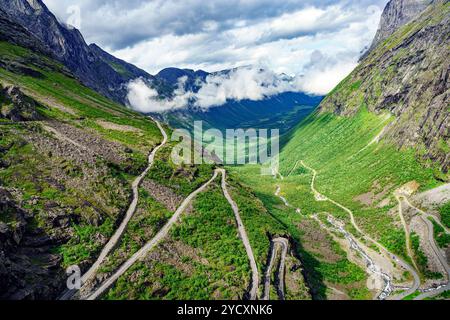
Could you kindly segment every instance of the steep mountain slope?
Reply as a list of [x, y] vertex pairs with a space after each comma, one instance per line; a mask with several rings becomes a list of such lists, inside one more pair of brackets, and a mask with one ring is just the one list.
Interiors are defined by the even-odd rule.
[[88, 46], [79, 31], [73, 27], [61, 24], [41, 0], [14, 0], [12, 1], [0, 1], [0, 13], [3, 17], [5, 12], [9, 15], [8, 19], [13, 21], [22, 26], [30, 32], [41, 42], [41, 46], [48, 48], [54, 57], [65, 65], [82, 83], [103, 95], [121, 103], [126, 103], [127, 90], [124, 86], [129, 80], [142, 77], [153, 81], [154, 77], [143, 71], [108, 54], [95, 45]]
[[396, 31], [392, 36], [382, 43], [357, 67], [355, 71], [324, 99], [317, 112], [300, 125], [296, 131], [292, 132], [291, 139], [281, 153], [282, 174], [288, 174], [300, 159], [319, 172], [317, 182], [322, 192], [342, 201], [357, 212], [358, 218], [367, 230], [381, 239], [389, 246], [389, 234], [396, 230], [395, 221], [388, 212], [396, 206], [395, 201], [387, 200], [396, 189], [413, 180], [424, 190], [434, 187], [443, 181], [449, 181], [449, 117], [448, 100], [449, 88], [448, 75], [449, 71], [448, 48], [441, 43], [449, 43], [449, 16], [450, 7], [448, 2], [440, 2], [432, 5], [417, 19]]
[[399, 148], [414, 148], [423, 160], [429, 160], [433, 163], [439, 163], [444, 173], [449, 172], [450, 162], [450, 125], [448, 104], [449, 98], [449, 67], [450, 63], [448, 45], [450, 38], [450, 18], [448, 1], [438, 1], [430, 7], [420, 17], [400, 29], [376, 48], [323, 102], [320, 107], [321, 113], [330, 112], [342, 116], [353, 116], [364, 106], [372, 113], [379, 114], [388, 113], [393, 115], [395, 120], [383, 133], [382, 140], [394, 144]]
[[[82, 85], [59, 63], [46, 56], [6, 42], [0, 42], [0, 279], [0, 299], [56, 299], [65, 291], [67, 277], [64, 269], [77, 264], [83, 273], [89, 269], [121, 222], [131, 201], [131, 184], [146, 166], [148, 152], [161, 140], [161, 135], [154, 123], [147, 118], [116, 104]], [[246, 294], [250, 280], [248, 259], [238, 234], [231, 207], [217, 188], [220, 184], [214, 183], [214, 187], [201, 194], [164, 242], [145, 259], [145, 264], [138, 263], [106, 294], [107, 298], [167, 299], [172, 298], [201, 299], [242, 299]], [[212, 166], [178, 166], [172, 163], [170, 156], [175, 143], [170, 143], [157, 152], [153, 165], [138, 189], [139, 196], [136, 213], [132, 216], [123, 234], [89, 284], [95, 287], [117, 270], [120, 265], [134, 254], [162, 228], [185, 198], [212, 176]], [[234, 180], [228, 180], [230, 191], [239, 206], [251, 240], [257, 254], [258, 266], [262, 272], [270, 250], [270, 235], [283, 235], [287, 231], [272, 218], [254, 195]], [[288, 287], [290, 297], [309, 297], [298, 261], [294, 256], [289, 256]], [[28, 43], [32, 38], [23, 40]]]
[[382, 42], [392, 35], [396, 31], [403, 26], [419, 16], [423, 11], [433, 0], [391, 0], [386, 6], [382, 15], [378, 31], [368, 52], [365, 54], [366, 56]]
[[21, 25], [13, 21], [6, 12], [0, 9], [0, 40], [10, 42], [35, 51], [41, 53], [52, 56], [51, 50], [46, 46], [37, 38], [33, 35]]
[[[21, 47], [2, 41], [0, 45], [0, 245], [0, 299], [53, 299], [60, 293], [65, 283], [65, 267], [76, 262], [84, 270], [92, 261], [123, 215], [131, 195], [130, 181], [146, 167], [148, 152], [160, 141], [161, 135], [154, 123], [140, 115], [114, 103], [80, 84], [62, 65], [50, 58]], [[31, 43], [35, 40], [23, 31], [21, 42]]]
[[[330, 221], [340, 221], [344, 229], [364, 246], [373, 247], [372, 240], [379, 243], [397, 257], [418, 268], [421, 290], [448, 284], [448, 276], [427, 244], [428, 238], [423, 236], [426, 227], [417, 221], [418, 211], [400, 200], [422, 190], [429, 190], [449, 181], [449, 136], [448, 81], [449, 63], [448, 56], [449, 28], [450, 7], [448, 1], [436, 1], [414, 20], [399, 29], [375, 48], [347, 78], [324, 99], [318, 110], [285, 137], [285, 144], [280, 155], [280, 179], [257, 177], [259, 168], [249, 166], [229, 169], [237, 172], [245, 184], [251, 187], [275, 216], [286, 223], [297, 226], [300, 230], [290, 229], [291, 235], [300, 241], [299, 255], [305, 266], [307, 282], [312, 284], [313, 295], [319, 298], [335, 298], [338, 290], [349, 298], [354, 293], [327, 273], [325, 268], [332, 255], [309, 243], [317, 243], [318, 234], [310, 231], [311, 225], [319, 232], [331, 227]], [[390, 262], [383, 260], [368, 248], [368, 253], [391, 278], [394, 284], [414, 289], [414, 267], [407, 276], [404, 269], [397, 270]], [[357, 262], [346, 241], [337, 240], [338, 244], [347, 253], [346, 260]], [[370, 279], [367, 295], [378, 296], [382, 287], [374, 288]], [[446, 218], [432, 208], [427, 208], [435, 214], [433, 219]], [[362, 261], [357, 264], [365, 269], [368, 262]], [[445, 208], [445, 202], [434, 205]], [[280, 207], [284, 207], [284, 212], [279, 214]]]

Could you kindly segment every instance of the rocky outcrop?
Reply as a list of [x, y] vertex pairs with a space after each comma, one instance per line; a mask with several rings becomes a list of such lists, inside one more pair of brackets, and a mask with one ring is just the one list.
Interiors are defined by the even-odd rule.
[[[25, 29], [20, 32], [33, 33], [33, 38], [39, 40], [40, 45], [32, 45], [33, 49], [39, 47], [51, 50], [51, 55], [64, 64], [83, 84], [108, 97], [120, 103], [126, 103], [127, 92], [124, 85], [132, 79], [142, 77], [153, 80], [153, 76], [108, 54], [95, 45], [88, 46], [79, 30], [59, 22], [55, 16], [50, 12], [41, 0], [15, 0], [11, 1], [0, 1], [0, 18], [9, 20]], [[9, 42], [11, 37], [5, 37]], [[18, 41], [12, 39], [13, 43]]]
[[365, 54], [366, 56], [381, 43], [391, 36], [395, 32], [400, 28], [419, 16], [433, 0], [390, 0], [383, 12], [378, 30], [371, 46], [367, 53]]
[[53, 56], [51, 50], [46, 46], [37, 38], [34, 35], [19, 24], [13, 21], [13, 19], [4, 11], [0, 9], [0, 41], [6, 41], [32, 50], [49, 56]]
[[30, 225], [33, 219], [32, 213], [24, 210], [17, 201], [12, 191], [0, 187], [0, 211], [1, 217], [4, 222], [0, 222], [0, 299], [11, 299], [15, 300], [32, 299], [47, 299], [54, 296], [59, 292], [64, 281], [64, 272], [60, 267], [61, 258], [57, 255], [49, 253], [51, 247], [59, 241], [57, 238], [49, 237], [40, 228], [32, 228]]
[[5, 118], [15, 122], [24, 121], [33, 121], [37, 120], [41, 118], [38, 113], [36, 107], [36, 102], [32, 99], [23, 94], [19, 88], [14, 86], [9, 86], [3, 89], [0, 84], [0, 118]]
[[450, 114], [448, 106], [450, 91], [450, 59], [447, 45], [450, 41], [450, 7], [448, 1], [435, 1], [416, 19], [398, 30], [385, 41], [379, 44], [361, 63], [352, 74], [341, 83], [323, 102], [320, 107], [321, 112], [332, 112], [345, 116], [351, 116], [364, 107], [375, 113], [389, 113], [395, 116], [395, 121], [384, 132], [382, 140], [395, 144], [400, 148], [414, 148], [419, 156], [441, 166], [443, 172], [448, 174], [450, 166]]

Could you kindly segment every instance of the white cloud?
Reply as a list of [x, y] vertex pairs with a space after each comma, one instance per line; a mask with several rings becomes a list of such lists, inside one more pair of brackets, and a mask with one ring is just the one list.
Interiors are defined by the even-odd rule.
[[136, 79], [129, 82], [127, 86], [128, 92], [127, 98], [128, 98], [130, 105], [136, 111], [144, 113], [156, 112], [160, 112], [172, 109], [178, 109], [187, 106], [189, 100], [193, 93], [184, 91], [183, 86], [185, 78], [180, 78], [178, 88], [174, 93], [174, 98], [170, 100], [160, 99], [157, 91], [149, 86], [143, 79]]
[[[205, 82], [199, 83], [200, 88], [195, 92], [184, 90], [184, 85], [187, 78], [183, 77], [179, 79], [177, 88], [174, 92], [173, 97], [169, 99], [161, 99], [156, 90], [151, 88], [143, 79], [132, 80], [128, 85], [128, 99], [131, 107], [140, 112], [159, 112], [184, 108], [188, 106], [193, 106], [205, 110], [211, 107], [221, 106], [230, 101], [237, 101], [248, 100], [257, 101], [286, 92], [296, 92], [301, 91], [311, 93], [325, 93], [339, 82], [343, 74], [348, 71], [345, 67], [327, 66], [323, 68], [312, 63], [310, 69], [311, 75], [290, 77], [286, 75], [279, 75], [269, 70], [258, 67], [248, 67], [235, 69], [225, 73], [212, 74], [206, 78]], [[330, 80], [326, 82], [320, 81], [325, 75]], [[315, 56], [322, 55], [315, 52]]]
[[357, 63], [351, 60], [342, 59], [342, 60], [329, 63], [322, 63], [311, 65], [307, 70], [297, 85], [297, 88], [301, 91], [321, 95], [325, 95], [331, 91], [342, 80], [356, 67]]
[[[96, 42], [115, 55], [153, 74], [167, 67], [174, 67], [205, 70], [209, 72], [249, 65], [263, 65], [266, 70], [293, 75], [304, 75], [305, 83], [295, 86], [311, 93], [324, 94], [347, 75], [355, 66], [362, 50], [371, 43], [377, 28], [382, 9], [387, 0], [191, 0], [182, 1], [172, 0], [132, 0], [128, 1], [108, 0], [43, 0], [64, 21], [67, 17], [67, 7], [75, 4], [81, 7], [81, 30], [88, 40]], [[327, 61], [312, 67], [310, 57], [317, 51], [321, 52]], [[230, 88], [220, 87], [231, 95]], [[210, 99], [205, 94], [204, 101]]]
[[229, 100], [241, 101], [242, 100], [250, 100], [257, 101], [262, 100], [266, 97], [272, 96], [282, 92], [291, 91], [297, 91], [290, 82], [281, 80], [277, 75], [270, 71], [254, 67], [250, 68], [241, 68], [232, 71], [228, 74], [220, 74], [207, 77], [206, 82], [201, 88], [195, 96], [196, 100], [196, 106], [203, 108], [208, 108], [212, 106], [219, 106], [224, 104]]

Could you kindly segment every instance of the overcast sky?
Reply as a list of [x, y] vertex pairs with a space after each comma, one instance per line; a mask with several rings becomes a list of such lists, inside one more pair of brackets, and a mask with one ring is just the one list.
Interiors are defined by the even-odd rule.
[[88, 43], [96, 43], [113, 54], [154, 74], [167, 66], [214, 71], [248, 65], [262, 66], [275, 72], [293, 75], [305, 75], [308, 79], [310, 92], [323, 94], [329, 91], [355, 67], [361, 51], [371, 43], [377, 28], [381, 12], [388, 0], [161, 0], [43, 0], [61, 21], [77, 25]]

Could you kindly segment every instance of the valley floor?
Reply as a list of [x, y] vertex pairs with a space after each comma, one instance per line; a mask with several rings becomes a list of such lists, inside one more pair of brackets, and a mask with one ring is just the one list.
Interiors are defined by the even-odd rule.
[[[298, 243], [297, 253], [306, 272], [305, 276], [314, 298], [331, 299], [423, 299], [441, 295], [448, 289], [450, 276], [447, 256], [449, 246], [448, 227], [443, 222], [448, 218], [449, 185], [442, 186], [433, 180], [432, 171], [421, 166], [408, 151], [394, 151], [390, 146], [379, 142], [379, 137], [383, 134], [388, 118], [369, 114], [363, 111], [353, 120], [326, 115], [317, 115], [314, 121], [304, 124], [282, 151], [280, 172], [274, 177], [260, 176], [260, 166], [230, 167], [230, 172], [254, 191], [274, 217], [289, 227], [290, 236]], [[335, 268], [335, 272], [327, 273], [329, 267]], [[335, 254], [340, 254], [341, 261], [337, 260]]]

